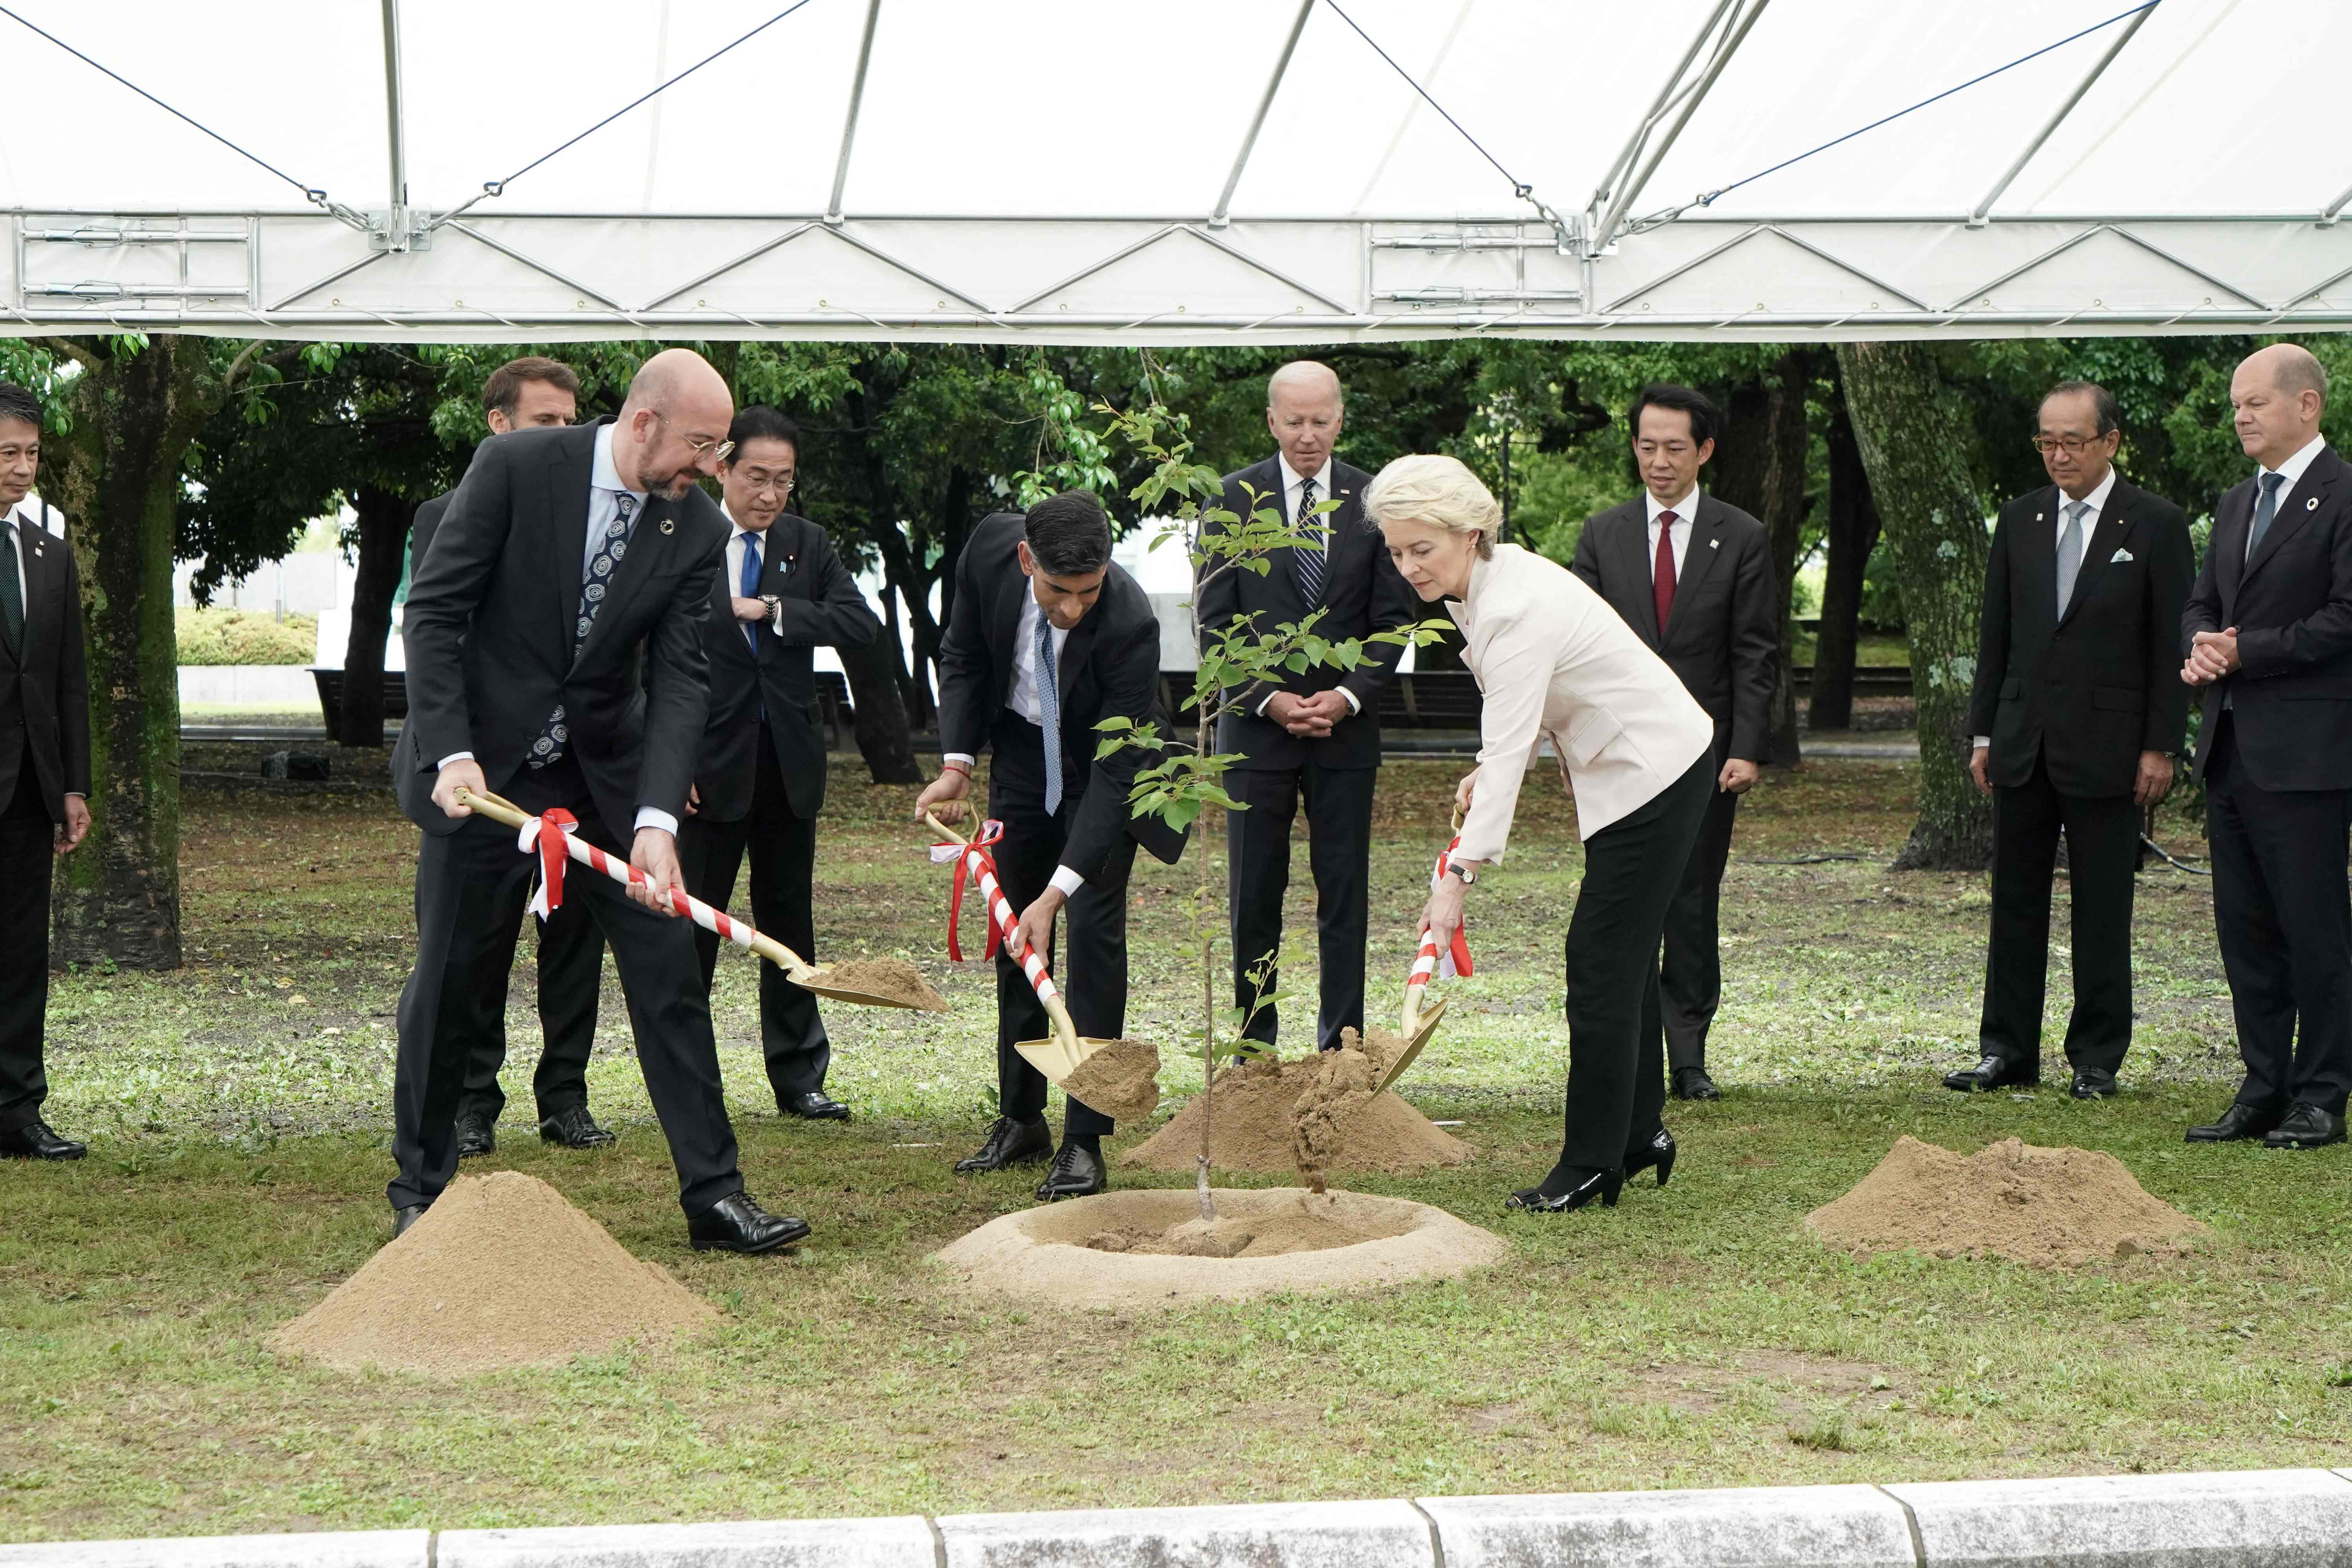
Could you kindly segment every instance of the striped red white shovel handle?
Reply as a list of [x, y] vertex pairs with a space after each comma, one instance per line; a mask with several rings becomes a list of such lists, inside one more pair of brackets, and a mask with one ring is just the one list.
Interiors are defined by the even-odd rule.
[[[945, 838], [962, 845], [962, 860], [966, 873], [980, 889], [1001, 942], [1010, 951], [1019, 917], [1000, 888], [992, 859], [980, 846], [950, 827], [931, 813], [925, 812], [925, 822]], [[1053, 1015], [1061, 1008], [1060, 995], [1041, 955], [1034, 946], [1022, 952], [1018, 962], [1040, 1000]]]

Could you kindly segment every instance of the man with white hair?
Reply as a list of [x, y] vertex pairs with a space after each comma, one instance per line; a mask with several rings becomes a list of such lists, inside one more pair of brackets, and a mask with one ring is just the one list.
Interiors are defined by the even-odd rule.
[[688, 350], [656, 353], [637, 374], [618, 418], [494, 435], [478, 451], [418, 566], [404, 616], [410, 711], [392, 763], [403, 809], [423, 832], [416, 879], [417, 958], [399, 1007], [392, 1201], [395, 1239], [423, 1216], [455, 1173], [474, 994], [505, 983], [536, 857], [519, 853], [514, 830], [474, 814], [457, 792], [495, 790], [551, 826], [569, 816], [585, 839], [645, 873], [626, 892], [604, 876], [566, 877], [562, 896], [586, 901], [617, 963], [647, 1088], [675, 1162], [695, 1248], [765, 1253], [807, 1235], [803, 1220], [767, 1215], [743, 1190], [690, 923], [671, 912], [668, 893], [683, 884], [675, 844], [706, 719], [709, 677], [702, 626], [730, 531], [717, 506], [695, 483], [726, 458], [733, 399], [715, 369]]
[[2231, 1107], [2214, 1122], [2188, 1130], [2194, 1143], [2262, 1139], [2270, 1148], [2302, 1149], [2345, 1142], [2347, 1093], [2352, 1090], [2352, 890], [2346, 869], [2352, 845], [2352, 472], [2319, 432], [2328, 380], [2322, 365], [2303, 347], [2276, 343], [2246, 358], [2231, 382], [2235, 433], [2259, 472], [2227, 493], [2216, 508], [2208, 552], [2183, 614], [2184, 681], [2201, 689], [2203, 712], [2195, 769], [2205, 785], [2215, 918], [2246, 1077]]
[[[1321, 1049], [1338, 1049], [1343, 1028], [1362, 1028], [1372, 795], [1381, 753], [1377, 702], [1400, 655], [1396, 645], [1376, 644], [1352, 672], [1318, 667], [1244, 690], [1219, 725], [1218, 751], [1241, 758], [1226, 774], [1226, 789], [1247, 808], [1228, 814], [1229, 902], [1237, 1005], [1250, 1013], [1243, 1036], [1271, 1047], [1277, 1036], [1276, 1006], [1255, 999], [1276, 989], [1293, 821], [1303, 800], [1307, 816], [1309, 860], [1317, 889], [1320, 1005], [1315, 1039]], [[1244, 521], [1262, 509], [1276, 510], [1302, 542], [1274, 553], [1268, 573], [1223, 571], [1201, 584], [1196, 602], [1203, 634], [1223, 630], [1242, 616], [1263, 636], [1321, 612], [1314, 630], [1336, 641], [1405, 627], [1419, 619], [1412, 594], [1362, 511], [1360, 495], [1370, 476], [1333, 458], [1343, 422], [1343, 394], [1337, 374], [1321, 363], [1301, 361], [1285, 364], [1269, 379], [1267, 420], [1278, 454], [1224, 479], [1221, 508]]]

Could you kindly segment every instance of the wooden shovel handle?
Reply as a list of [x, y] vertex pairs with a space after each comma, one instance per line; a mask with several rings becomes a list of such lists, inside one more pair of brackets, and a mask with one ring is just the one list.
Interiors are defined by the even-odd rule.
[[967, 845], [971, 842], [969, 836], [961, 833], [943, 823], [933, 812], [926, 810], [923, 815], [923, 821], [944, 837], [956, 843]]

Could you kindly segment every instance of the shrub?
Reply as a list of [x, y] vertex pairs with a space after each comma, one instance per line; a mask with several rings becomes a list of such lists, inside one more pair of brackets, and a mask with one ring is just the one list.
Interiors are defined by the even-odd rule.
[[315, 654], [317, 626], [316, 616], [289, 614], [281, 624], [268, 613], [236, 609], [181, 607], [175, 612], [178, 663], [183, 666], [261, 666], [310, 665]]

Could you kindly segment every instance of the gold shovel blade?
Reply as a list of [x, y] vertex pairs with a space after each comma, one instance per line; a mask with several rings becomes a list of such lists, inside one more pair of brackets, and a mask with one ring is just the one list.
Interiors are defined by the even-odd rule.
[[1415, 1059], [1434, 1034], [1448, 1003], [1442, 998], [1418, 1015], [1413, 1032], [1402, 1050], [1375, 1089], [1375, 1094], [1385, 1091], [1394, 1084]]
[[1114, 1042], [1107, 1039], [1072, 1036], [1068, 1040], [1055, 1036], [1038, 1040], [1016, 1042], [1015, 1048], [1027, 1061], [1057, 1085], [1065, 1085], [1068, 1077], [1085, 1060], [1098, 1049]]
[[945, 1013], [950, 1010], [950, 1005], [925, 983], [921, 997], [868, 992], [833, 983], [834, 965], [821, 964], [788, 976], [794, 984], [817, 995], [858, 1005]]

